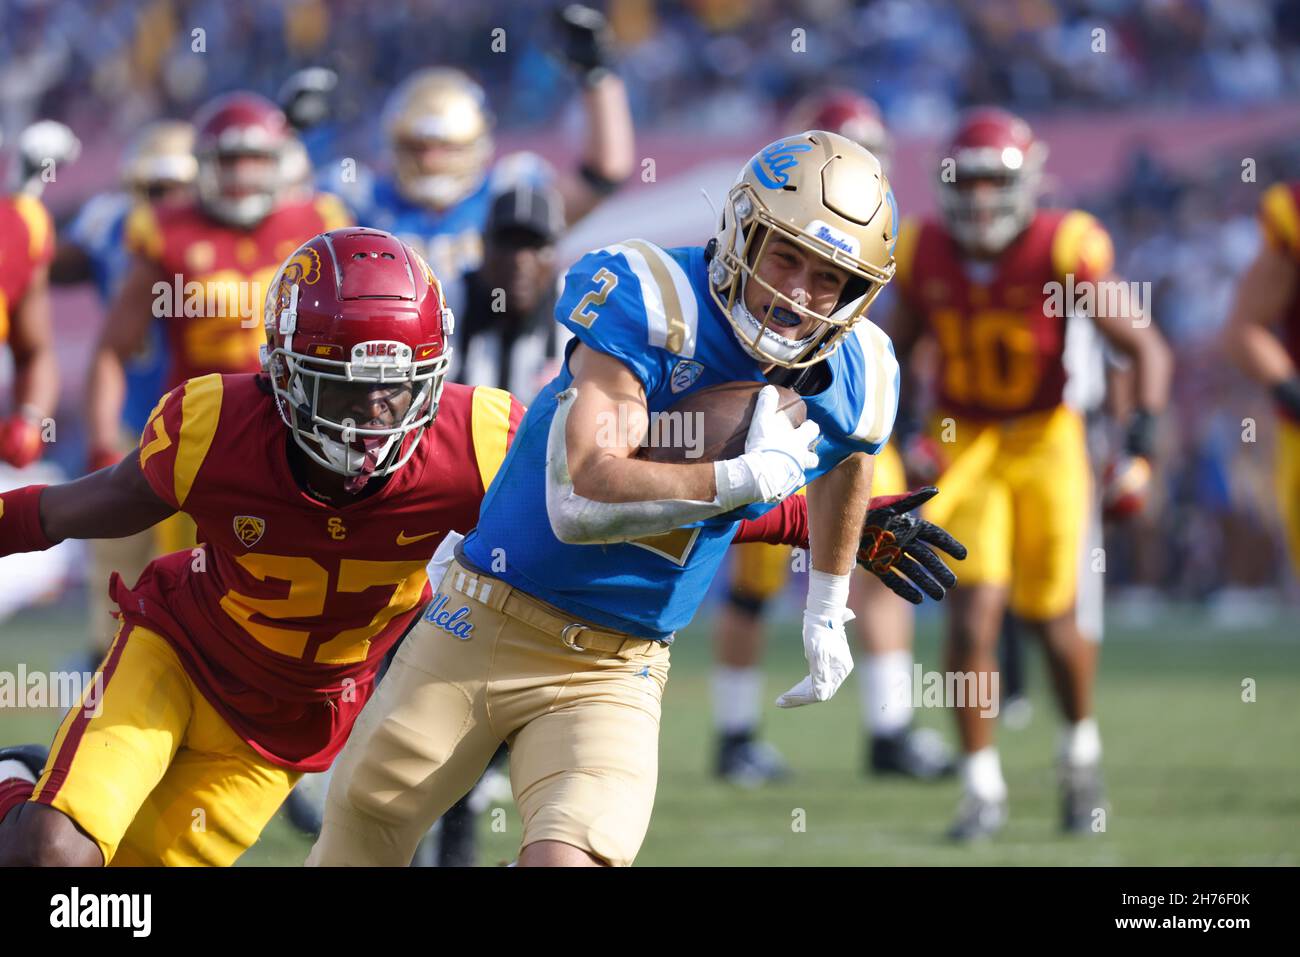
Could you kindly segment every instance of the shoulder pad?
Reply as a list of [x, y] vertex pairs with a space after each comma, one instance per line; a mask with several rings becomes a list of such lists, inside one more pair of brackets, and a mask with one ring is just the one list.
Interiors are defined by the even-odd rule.
[[1079, 280], [1093, 281], [1101, 279], [1112, 271], [1114, 264], [1114, 250], [1109, 234], [1095, 217], [1081, 210], [1073, 210], [1066, 213], [1059, 221], [1053, 234], [1051, 252], [1053, 274], [1059, 278], [1071, 273]]

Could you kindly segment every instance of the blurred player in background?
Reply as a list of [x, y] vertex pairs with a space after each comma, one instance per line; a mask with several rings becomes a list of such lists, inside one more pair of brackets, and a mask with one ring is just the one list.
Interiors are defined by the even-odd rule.
[[[223, 95], [205, 106], [195, 118], [196, 195], [168, 206], [137, 204], [125, 224], [125, 242], [132, 257], [92, 360], [87, 396], [91, 471], [111, 465], [121, 459], [121, 421], [127, 393], [124, 367], [146, 342], [157, 318], [167, 337], [168, 366], [163, 378], [164, 389], [204, 374], [250, 372], [260, 369], [261, 328], [256, 318], [264, 293], [284, 258], [312, 236], [345, 225], [349, 218], [337, 199], [329, 195], [299, 196], [294, 177], [301, 156], [282, 111], [255, 93]], [[192, 545], [192, 527], [175, 518], [162, 530], [164, 551]]]
[[[755, 543], [735, 547], [731, 572], [731, 585], [714, 629], [715, 664], [712, 685], [714, 720], [718, 736], [714, 773], [735, 784], [749, 787], [786, 776], [789, 770], [779, 752], [757, 737], [763, 701], [762, 654], [764, 614], [770, 601], [784, 589], [793, 563], [790, 548]], [[931, 779], [953, 770], [952, 753], [935, 732], [911, 727], [913, 613], [908, 602], [893, 594], [876, 575], [855, 574], [850, 604], [856, 615], [856, 629], [866, 656], [859, 678], [862, 723], [869, 740], [864, 763], [870, 771]], [[834, 89], [806, 96], [792, 111], [787, 127], [794, 130], [822, 129], [837, 133], [869, 149], [887, 169], [890, 142], [877, 104], [854, 91]], [[876, 456], [873, 495], [894, 495], [907, 490], [901, 459], [891, 442]], [[875, 316], [888, 315], [888, 286], [874, 305]]]
[[359, 175], [350, 183], [331, 170], [321, 182], [344, 197], [359, 222], [391, 231], [422, 252], [451, 292], [462, 273], [479, 268], [483, 253], [482, 234], [493, 195], [517, 182], [554, 185], [564, 198], [564, 214], [570, 223], [582, 218], [626, 179], [633, 169], [633, 129], [624, 82], [612, 71], [613, 57], [608, 26], [599, 12], [574, 4], [563, 9], [559, 24], [562, 54], [580, 78], [587, 131], [585, 148], [576, 174], [561, 177], [536, 154], [520, 153], [496, 159], [492, 133], [493, 119], [482, 89], [460, 70], [429, 67], [410, 76], [389, 96], [382, 118], [392, 169], [380, 176]]
[[1264, 241], [1257, 255], [1238, 283], [1235, 301], [1224, 334], [1225, 349], [1244, 373], [1269, 389], [1275, 401], [1279, 420], [1275, 458], [1275, 487], [1294, 573], [1300, 574], [1300, 180], [1275, 184], [1266, 191], [1258, 213]]
[[[90, 198], [61, 236], [49, 271], [52, 284], [69, 285], [92, 281], [106, 311], [118, 296], [132, 263], [126, 240], [126, 222], [135, 205], [154, 204], [164, 208], [190, 198], [198, 167], [193, 154], [194, 130], [188, 122], [163, 120], [143, 128], [128, 147], [122, 163], [119, 188]], [[166, 392], [167, 340], [162, 321], [151, 321], [141, 348], [123, 362], [125, 395], [114, 453], [124, 454], [135, 445], [159, 396]], [[103, 658], [111, 641], [107, 592], [102, 586], [114, 570], [132, 582], [157, 553], [154, 532], [147, 531], [127, 538], [91, 542], [90, 603], [90, 671]], [[91, 471], [105, 460], [101, 457], [91, 463]]]
[[20, 471], [38, 460], [44, 452], [43, 423], [53, 415], [58, 401], [59, 382], [50, 312], [49, 287], [49, 264], [53, 256], [55, 239], [53, 224], [40, 200], [24, 192], [0, 197], [0, 346], [7, 346], [13, 363], [13, 389], [8, 406], [0, 415], [0, 461]]
[[[939, 349], [932, 444], [947, 461], [928, 517], [947, 524], [971, 548], [971, 557], [957, 568], [962, 582], [951, 599], [946, 669], [985, 677], [996, 670], [996, 643], [1007, 605], [1042, 642], [1065, 723], [1059, 755], [1065, 829], [1089, 832], [1104, 801], [1100, 768], [1101, 742], [1092, 701], [1098, 645], [1083, 634], [1075, 614], [1082, 570], [1091, 485], [1082, 416], [1063, 401], [1068, 371], [1063, 357], [1071, 323], [1091, 320], [1113, 348], [1133, 359], [1137, 381], [1136, 410], [1127, 428], [1126, 451], [1137, 458], [1150, 456], [1156, 416], [1166, 404], [1172, 368], [1169, 352], [1139, 298], [1107, 299], [1106, 288], [1117, 289], [1110, 238], [1095, 218], [1081, 211], [1038, 209], [1037, 196], [1046, 150], [1023, 121], [1001, 110], [977, 110], [964, 118], [946, 153], [940, 179], [941, 218], [904, 225], [897, 249], [899, 307], [892, 331], [903, 368], [923, 334], [933, 337]], [[955, 710], [964, 756], [961, 770], [964, 798], [949, 836], [960, 841], [987, 836], [1001, 829], [1007, 817], [1007, 791], [994, 741], [995, 721], [970, 699]], [[1062, 299], [1090, 285], [1097, 293], [1081, 308]]]

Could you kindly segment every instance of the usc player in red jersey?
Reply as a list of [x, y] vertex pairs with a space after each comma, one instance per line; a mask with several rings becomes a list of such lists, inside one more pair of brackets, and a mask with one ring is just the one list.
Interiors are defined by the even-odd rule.
[[[303, 197], [294, 186], [295, 139], [282, 112], [268, 100], [251, 93], [232, 93], [211, 101], [195, 116], [196, 196], [167, 206], [142, 204], [132, 211], [125, 228], [125, 241], [134, 258], [107, 321], [92, 363], [87, 397], [91, 470], [115, 462], [121, 455], [117, 441], [125, 392], [123, 366], [141, 347], [155, 318], [164, 322], [170, 359], [164, 385], [170, 390], [186, 380], [211, 373], [232, 374], [258, 371], [262, 334], [256, 315], [272, 277], [286, 257], [311, 237], [350, 223], [340, 201], [327, 194]], [[176, 547], [190, 542], [174, 539]]]
[[0, 497], [0, 554], [40, 549], [65, 538], [107, 538], [135, 533], [182, 509], [196, 521], [202, 546], [156, 558], [131, 588], [115, 575], [109, 586], [121, 613], [117, 636], [85, 701], [67, 713], [36, 786], [13, 777], [0, 784], [0, 861], [11, 863], [229, 864], [250, 846], [303, 772], [326, 769], [371, 693], [378, 665], [430, 597], [425, 565], [448, 530], [470, 528], [523, 409], [507, 392], [444, 384], [452, 320], [435, 277], [418, 255], [385, 232], [355, 228], [315, 237], [283, 263], [267, 294], [265, 374], [211, 374], [186, 380], [158, 401], [134, 456], [65, 486], [23, 488]]
[[39, 459], [43, 451], [42, 422], [54, 412], [58, 396], [58, 372], [53, 346], [48, 289], [48, 271], [54, 248], [54, 232], [50, 217], [38, 199], [22, 193], [0, 197], [0, 347], [8, 345], [14, 364], [14, 391], [12, 408], [0, 418], [0, 461], [21, 469]]
[[1294, 571], [1300, 574], [1300, 181], [1275, 184], [1266, 191], [1260, 205], [1259, 217], [1264, 241], [1256, 257], [1239, 282], [1234, 304], [1223, 338], [1226, 351], [1246, 374], [1270, 389], [1278, 411], [1278, 431], [1275, 458], [1275, 486]]
[[[1044, 642], [1053, 686], [1065, 719], [1060, 754], [1064, 827], [1088, 832], [1103, 801], [1100, 771], [1101, 744], [1092, 699], [1099, 636], [1084, 636], [1076, 619], [1076, 594], [1084, 560], [1085, 530], [1092, 494], [1082, 417], [1062, 401], [1066, 381], [1065, 344], [1071, 323], [1091, 321], [1113, 347], [1133, 360], [1137, 382], [1136, 413], [1128, 429], [1127, 452], [1149, 455], [1155, 418], [1167, 401], [1171, 369], [1169, 351], [1127, 284], [1116, 283], [1110, 237], [1093, 217], [1079, 210], [1038, 209], [1037, 190], [1046, 151], [1024, 121], [1001, 110], [981, 109], [966, 116], [948, 148], [939, 183], [942, 217], [904, 225], [897, 248], [899, 301], [892, 333], [901, 365], [923, 335], [934, 338], [938, 355], [931, 443], [946, 461], [928, 517], [947, 526], [972, 552], [957, 570], [962, 582], [950, 599], [946, 668], [951, 672], [978, 675], [979, 687], [990, 689], [999, 631], [1007, 605]], [[1007, 794], [994, 741], [994, 708], [968, 699], [955, 709], [964, 758], [961, 767], [964, 797], [950, 836], [963, 841], [992, 834], [1006, 822]]]

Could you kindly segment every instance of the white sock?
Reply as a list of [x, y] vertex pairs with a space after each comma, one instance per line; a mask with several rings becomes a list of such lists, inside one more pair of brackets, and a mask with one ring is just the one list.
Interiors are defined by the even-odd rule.
[[754, 730], [759, 722], [762, 690], [762, 673], [759, 667], [733, 667], [715, 664], [712, 681], [715, 726], [722, 734], [731, 734]]
[[32, 774], [26, 764], [16, 759], [7, 759], [0, 761], [0, 781], [16, 778], [32, 783], [36, 783], [36, 779]]
[[887, 737], [902, 731], [912, 720], [912, 677], [913, 657], [909, 651], [899, 650], [867, 656], [859, 683], [862, 719], [865, 728], [873, 735]]
[[1094, 765], [1100, 762], [1102, 750], [1099, 729], [1095, 718], [1089, 717], [1063, 728], [1060, 737], [1059, 754], [1060, 760], [1068, 766], [1079, 767]]
[[1001, 771], [999, 755], [995, 746], [988, 746], [976, 752], [966, 755], [961, 763], [961, 778], [965, 792], [985, 800], [1002, 801], [1007, 798], [1007, 787]]

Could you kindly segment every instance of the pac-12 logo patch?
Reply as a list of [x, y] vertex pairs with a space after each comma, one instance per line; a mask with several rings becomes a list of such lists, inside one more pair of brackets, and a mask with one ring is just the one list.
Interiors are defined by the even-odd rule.
[[789, 181], [789, 175], [786, 171], [799, 163], [797, 153], [811, 151], [814, 147], [805, 143], [791, 143], [779, 142], [771, 145], [762, 151], [751, 163], [751, 169], [758, 181], [769, 189], [777, 189], [786, 185]]
[[701, 363], [691, 360], [682, 360], [673, 369], [670, 378], [670, 388], [674, 394], [683, 392], [691, 387], [699, 378], [705, 369]]
[[470, 613], [470, 607], [464, 604], [454, 612], [447, 611], [446, 606], [449, 600], [446, 594], [438, 593], [423, 615], [424, 620], [454, 636], [461, 640], [467, 640], [472, 637], [473, 623], [467, 620]]
[[241, 543], [247, 548], [251, 548], [260, 540], [264, 533], [266, 525], [265, 520], [259, 517], [244, 515], [240, 515], [233, 518], [233, 527], [234, 533]]

